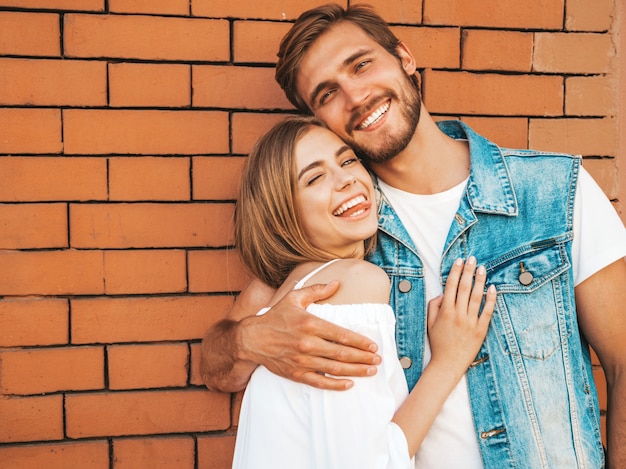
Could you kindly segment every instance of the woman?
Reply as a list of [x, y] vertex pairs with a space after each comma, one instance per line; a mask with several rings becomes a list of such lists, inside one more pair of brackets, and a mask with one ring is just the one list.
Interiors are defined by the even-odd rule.
[[444, 294], [429, 304], [428, 326], [432, 357], [421, 378], [410, 394], [397, 355], [394, 338], [395, 318], [388, 304], [390, 284], [384, 271], [363, 259], [374, 246], [377, 227], [376, 195], [370, 175], [349, 147], [334, 134], [309, 118], [293, 117], [278, 124], [260, 139], [250, 155], [243, 177], [235, 218], [235, 237], [242, 259], [254, 275], [276, 289], [272, 305], [293, 289], [312, 284], [340, 280], [340, 288], [322, 304], [312, 304], [306, 309], [310, 313], [353, 330], [376, 341], [383, 359], [376, 376], [354, 379], [355, 385], [347, 391], [326, 391], [287, 380], [259, 366], [252, 376], [243, 398], [233, 468], [321, 468], [407, 468], [445, 400], [475, 357], [486, 334], [495, 302], [495, 287], [488, 288], [480, 315], [486, 276], [484, 267], [476, 267], [476, 259], [458, 260], [450, 271]]

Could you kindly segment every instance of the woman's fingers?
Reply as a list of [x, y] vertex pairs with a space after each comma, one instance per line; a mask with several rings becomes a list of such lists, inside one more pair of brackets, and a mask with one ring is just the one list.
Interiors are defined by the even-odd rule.
[[463, 259], [457, 259], [452, 266], [447, 279], [443, 295], [442, 307], [450, 309], [455, 308], [459, 283], [463, 269], [464, 263]]
[[[457, 307], [467, 308], [473, 288], [476, 268], [476, 259], [474, 256], [470, 256], [465, 263], [459, 284], [456, 301]], [[466, 310], [462, 311], [466, 313]]]
[[477, 316], [483, 299], [484, 290], [486, 279], [486, 270], [484, 266], [480, 266], [476, 269], [476, 273], [474, 279], [474, 283], [468, 304], [467, 314]]
[[484, 266], [476, 266], [477, 262], [475, 256], [470, 256], [465, 263], [462, 259], [457, 259], [451, 269], [445, 287], [442, 304], [442, 308], [450, 312], [456, 312], [456, 314], [464, 314], [475, 317], [479, 315], [484, 297], [486, 302], [482, 309], [490, 308], [489, 315], [493, 311], [495, 304], [495, 287], [485, 294], [486, 276], [486, 270]]

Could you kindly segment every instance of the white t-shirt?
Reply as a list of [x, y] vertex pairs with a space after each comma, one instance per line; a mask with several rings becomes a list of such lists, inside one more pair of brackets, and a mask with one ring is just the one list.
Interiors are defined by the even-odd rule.
[[[430, 195], [418, 195], [396, 189], [379, 180], [380, 187], [398, 215], [419, 252], [424, 265], [426, 300], [430, 300], [441, 294], [443, 290], [439, 281], [439, 273], [445, 241], [466, 186], [467, 180], [444, 192]], [[581, 169], [575, 200], [573, 252], [574, 281], [576, 285], [604, 267], [626, 255], [626, 230], [610, 202], [586, 170]], [[447, 400], [416, 456], [416, 469], [479, 469], [483, 468], [475, 433], [465, 375]], [[426, 339], [425, 364], [430, 360], [430, 348]]]

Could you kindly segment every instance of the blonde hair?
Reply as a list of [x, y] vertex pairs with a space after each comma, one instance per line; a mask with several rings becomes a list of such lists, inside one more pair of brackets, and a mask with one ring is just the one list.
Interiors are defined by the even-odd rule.
[[[305, 234], [296, 209], [296, 179], [295, 148], [298, 141], [314, 126], [322, 125], [312, 117], [293, 116], [280, 122], [271, 129], [256, 143], [249, 156], [243, 172], [240, 193], [235, 212], [235, 243], [242, 260], [252, 274], [274, 288], [278, 288], [297, 264], [309, 261], [317, 261], [324, 262], [336, 257], [312, 245]], [[373, 249], [373, 237], [365, 243], [366, 253]]]

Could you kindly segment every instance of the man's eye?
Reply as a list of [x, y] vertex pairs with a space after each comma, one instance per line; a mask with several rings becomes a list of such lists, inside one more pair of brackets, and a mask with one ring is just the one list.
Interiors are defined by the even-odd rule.
[[356, 66], [356, 71], [358, 71], [370, 63], [368, 60], [367, 60], [359, 62]]
[[321, 95], [320, 100], [319, 99], [320, 104], [325, 104], [332, 96], [334, 92], [334, 90], [328, 90]]

